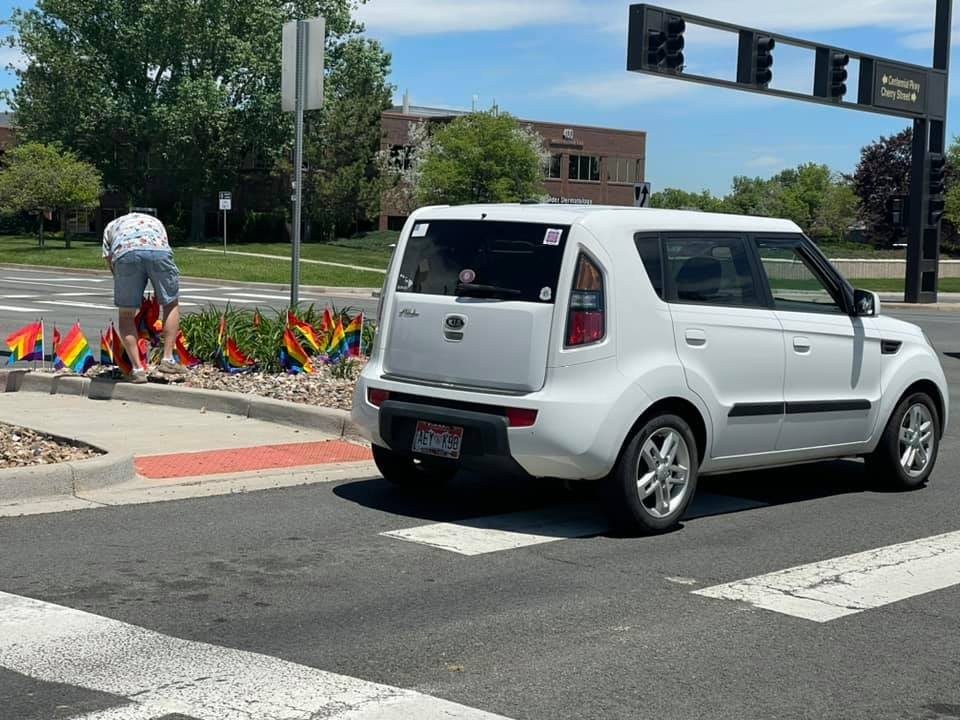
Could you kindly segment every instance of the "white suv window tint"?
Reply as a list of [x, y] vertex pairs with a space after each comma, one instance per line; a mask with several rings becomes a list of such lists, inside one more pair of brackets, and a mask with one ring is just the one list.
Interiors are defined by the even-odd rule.
[[671, 298], [672, 302], [695, 303], [726, 306], [759, 306], [763, 305], [757, 290], [744, 239], [737, 237], [719, 237], [715, 238], [669, 238], [666, 242], [666, 271], [670, 280]]
[[759, 241], [759, 252], [763, 268], [768, 280], [776, 310], [845, 314], [819, 276], [812, 268], [811, 264], [796, 248], [788, 245]]
[[635, 242], [643, 264], [655, 292], [662, 300], [664, 297], [663, 278], [660, 240], [659, 235], [637, 233], [635, 237]]
[[404, 250], [397, 286], [398, 291], [418, 294], [455, 296], [544, 303], [554, 303], [569, 226], [483, 220], [469, 221], [439, 221], [423, 220], [415, 225]]

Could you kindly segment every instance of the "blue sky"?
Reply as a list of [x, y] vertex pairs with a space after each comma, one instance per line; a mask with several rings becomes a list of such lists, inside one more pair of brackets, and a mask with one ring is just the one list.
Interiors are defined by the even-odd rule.
[[[909, 126], [906, 120], [777, 99], [626, 73], [627, 0], [370, 0], [359, 11], [370, 36], [380, 40], [393, 55], [393, 81], [399, 98], [408, 89], [415, 104], [468, 109], [475, 94], [484, 109], [496, 101], [502, 109], [526, 119], [644, 130], [648, 132], [647, 176], [657, 190], [669, 187], [727, 193], [733, 175], [768, 176], [803, 162], [823, 162], [839, 172], [853, 172], [862, 145]], [[671, 8], [922, 65], [932, 63], [932, 31], [935, 0], [660, 0]], [[692, 29], [687, 34], [687, 62], [692, 71], [729, 76], [735, 64], [732, 43], [720, 35]], [[776, 52], [774, 85], [799, 90], [812, 82], [811, 56], [780, 46]], [[960, 133], [960, 119], [952, 114], [960, 79], [952, 83], [950, 136]], [[18, 2], [0, 0], [0, 17], [7, 17]], [[17, 62], [15, 51], [2, 49], [0, 63]], [[0, 74], [0, 87], [9, 87], [16, 81], [10, 72]]]

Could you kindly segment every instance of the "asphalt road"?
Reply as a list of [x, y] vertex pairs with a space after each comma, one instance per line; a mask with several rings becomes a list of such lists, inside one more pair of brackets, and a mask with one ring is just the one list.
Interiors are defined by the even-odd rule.
[[[72, 271], [57, 269], [27, 269], [0, 265], [0, 337], [4, 337], [28, 323], [42, 317], [49, 333], [54, 323], [63, 331], [78, 321], [91, 344], [96, 345], [98, 334], [117, 318], [113, 303], [113, 281], [109, 272]], [[258, 307], [262, 310], [284, 307], [289, 303], [289, 288], [271, 285], [184, 279], [181, 283], [181, 298], [182, 312], [195, 312], [212, 305], [217, 307], [252, 308]], [[306, 287], [300, 292], [301, 304], [350, 306], [369, 315], [375, 313], [377, 300], [369, 296], [319, 292]]]
[[[844, 461], [703, 480], [700, 499], [680, 531], [656, 538], [623, 538], [601, 528], [590, 536], [542, 538], [525, 547], [466, 555], [380, 533], [403, 532], [440, 522], [454, 523], [454, 532], [512, 526], [502, 515], [524, 511], [543, 518], [592, 512], [592, 493], [502, 477], [462, 477], [436, 495], [405, 495], [378, 478], [223, 497], [0, 520], [0, 591], [90, 612], [181, 639], [259, 653], [288, 662], [420, 692], [516, 719], [840, 718], [934, 720], [960, 717], [960, 584], [821, 623], [732, 601], [695, 595], [693, 590], [960, 530], [960, 423], [954, 420], [929, 487], [906, 495], [875, 491], [858, 462]], [[89, 717], [113, 707], [127, 720], [125, 698], [6, 669], [0, 616], [0, 716], [14, 720]], [[960, 402], [960, 314], [906, 313], [923, 326], [944, 355], [955, 410]], [[165, 720], [195, 717], [171, 712]]]

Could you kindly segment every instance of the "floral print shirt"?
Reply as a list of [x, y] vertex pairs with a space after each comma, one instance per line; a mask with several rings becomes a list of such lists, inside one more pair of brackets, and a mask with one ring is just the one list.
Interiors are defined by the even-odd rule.
[[158, 219], [148, 214], [136, 213], [130, 213], [114, 220], [107, 225], [103, 233], [102, 256], [110, 259], [112, 263], [128, 252], [135, 250], [170, 250], [167, 234], [163, 223]]

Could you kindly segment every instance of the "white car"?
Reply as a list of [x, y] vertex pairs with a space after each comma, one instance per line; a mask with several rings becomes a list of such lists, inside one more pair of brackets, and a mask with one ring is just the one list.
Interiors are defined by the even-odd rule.
[[519, 468], [530, 476], [605, 481], [614, 517], [643, 532], [663, 532], [678, 524], [695, 492], [698, 476], [843, 457], [864, 456], [870, 476], [900, 490], [923, 486], [932, 472], [948, 417], [949, 391], [938, 356], [919, 327], [881, 315], [878, 296], [852, 288], [793, 222], [774, 219], [646, 209], [536, 205], [494, 205], [421, 208], [406, 223], [385, 280], [375, 349], [357, 385], [351, 417], [372, 444], [376, 464], [386, 479], [403, 485], [447, 480], [462, 466]]

